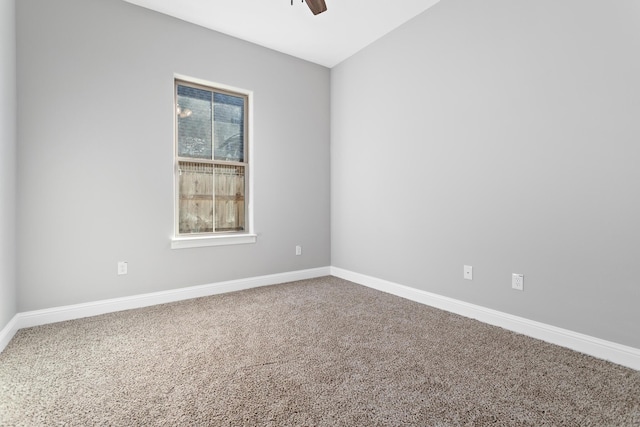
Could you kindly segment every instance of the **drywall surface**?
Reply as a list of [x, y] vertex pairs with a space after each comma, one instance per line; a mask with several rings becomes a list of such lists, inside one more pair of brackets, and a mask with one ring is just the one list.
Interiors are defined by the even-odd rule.
[[16, 44], [15, 21], [15, 0], [2, 0], [0, 4], [0, 91], [1, 95], [0, 100], [0, 331], [12, 319], [16, 312], [16, 175], [17, 147], [16, 124]]
[[[640, 6], [636, 0], [605, 1], [597, 0], [538, 1], [534, 2], [451, 0], [442, 2], [331, 70], [332, 265], [630, 346], [640, 348], [640, 277], [637, 269], [640, 258], [640, 54]], [[524, 292], [511, 290], [511, 273], [524, 273]], [[473, 281], [463, 279], [463, 265], [473, 265]]]
[[[329, 195], [329, 115], [330, 71], [324, 68], [118, 0], [21, 0], [17, 6], [19, 134], [19, 311], [24, 311], [324, 266], [330, 262]], [[173, 152], [173, 79], [175, 73], [253, 91], [254, 218], [257, 244], [172, 250], [169, 243], [174, 231]], [[117, 261], [128, 261], [128, 275], [117, 276]], [[303, 256], [295, 256], [295, 245], [303, 245]]]

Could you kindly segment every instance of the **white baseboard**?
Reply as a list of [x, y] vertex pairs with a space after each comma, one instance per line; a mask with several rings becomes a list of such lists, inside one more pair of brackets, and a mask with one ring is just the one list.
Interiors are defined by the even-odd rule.
[[634, 369], [640, 371], [640, 349], [630, 347], [505, 313], [365, 275], [334, 267], [318, 268], [215, 283], [133, 296], [19, 313], [0, 331], [0, 353], [5, 348], [19, 329], [108, 313], [230, 292], [331, 275], [381, 291], [500, 327]]
[[640, 371], [640, 349], [627, 346], [604, 340], [498, 311], [391, 282], [342, 269], [335, 267], [330, 267], [331, 275], [362, 285], [420, 303], [487, 323], [496, 326], [586, 354]]
[[0, 351], [1, 353], [9, 343], [19, 328], [17, 324], [18, 322], [18, 317], [16, 314], [9, 322], [0, 332]]
[[313, 269], [303, 270], [229, 281], [132, 296], [32, 311], [18, 313], [0, 333], [0, 352], [5, 348], [19, 329], [115, 312], [207, 296], [284, 283], [330, 275], [330, 267], [322, 267]]

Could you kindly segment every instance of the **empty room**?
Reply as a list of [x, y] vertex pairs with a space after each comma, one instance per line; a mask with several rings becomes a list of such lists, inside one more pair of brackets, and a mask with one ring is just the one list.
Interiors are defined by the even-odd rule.
[[640, 3], [636, 0], [370, 0], [0, 0], [0, 426], [94, 425], [333, 426], [640, 426]]

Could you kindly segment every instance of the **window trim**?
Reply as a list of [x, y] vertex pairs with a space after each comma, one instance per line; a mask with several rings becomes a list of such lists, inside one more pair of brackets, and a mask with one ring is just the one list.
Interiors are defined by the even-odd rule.
[[[252, 244], [257, 242], [257, 235], [254, 230], [253, 191], [254, 186], [253, 173], [255, 159], [253, 155], [253, 91], [175, 73], [171, 84], [172, 96], [173, 148], [172, 156], [173, 178], [173, 202], [174, 206], [173, 225], [173, 235], [171, 239], [171, 248], [176, 249], [244, 244]], [[194, 234], [196, 235], [179, 234], [179, 213], [178, 163], [182, 158], [178, 156], [177, 143], [177, 122], [175, 118], [176, 106], [176, 85], [179, 81], [234, 95], [241, 95], [246, 97], [245, 116], [245, 138], [244, 152], [245, 160], [243, 164], [245, 168], [245, 230], [236, 232], [225, 232]]]
[[190, 236], [188, 237], [173, 237], [171, 241], [171, 249], [180, 249], [201, 247], [222, 246], [244, 244], [252, 244], [257, 242], [257, 235], [250, 233], [234, 233], [236, 234], [220, 235]]

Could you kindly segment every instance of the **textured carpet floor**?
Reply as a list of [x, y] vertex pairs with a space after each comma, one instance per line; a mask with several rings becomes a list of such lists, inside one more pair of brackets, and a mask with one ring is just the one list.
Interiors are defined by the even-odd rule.
[[639, 372], [331, 277], [316, 279], [191, 300], [20, 330], [0, 357], [0, 426], [74, 425], [353, 426], [485, 426], [640, 426], [640, 376]]

